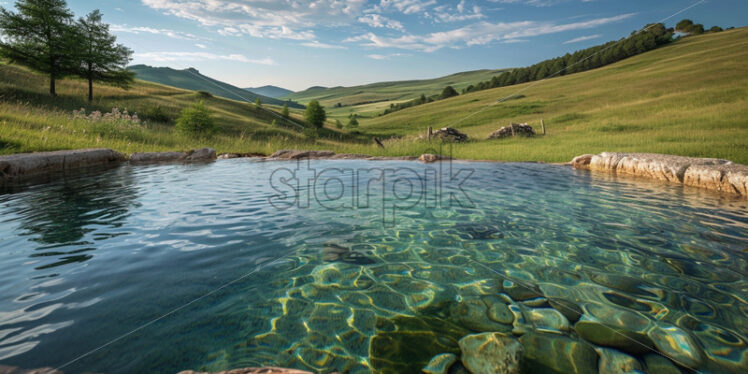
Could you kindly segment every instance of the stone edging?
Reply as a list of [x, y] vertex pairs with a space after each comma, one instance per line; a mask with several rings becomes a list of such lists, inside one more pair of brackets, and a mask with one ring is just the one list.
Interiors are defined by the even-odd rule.
[[589, 154], [576, 157], [570, 163], [575, 169], [580, 169], [638, 176], [712, 190], [741, 196], [748, 199], [748, 166], [734, 163], [728, 160], [707, 158], [698, 158], [668, 155], [643, 153], [625, 153], [605, 152], [598, 155]]

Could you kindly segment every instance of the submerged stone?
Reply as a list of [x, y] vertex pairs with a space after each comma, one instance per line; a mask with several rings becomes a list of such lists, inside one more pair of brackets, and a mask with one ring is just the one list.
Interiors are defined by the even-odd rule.
[[700, 366], [704, 359], [703, 352], [699, 346], [687, 332], [675, 326], [657, 326], [648, 333], [650, 337], [659, 351], [680, 365], [689, 368], [694, 369]]
[[536, 330], [550, 332], [556, 332], [560, 333], [569, 331], [570, 327], [569, 322], [563, 314], [552, 308], [540, 308], [536, 309], [528, 309], [524, 314], [527, 321], [533, 325]]
[[549, 301], [550, 306], [557, 310], [562, 314], [572, 323], [576, 323], [580, 318], [583, 313], [582, 309], [575, 303], [572, 302], [565, 299], [555, 298], [550, 298]]
[[492, 320], [499, 323], [507, 325], [511, 325], [514, 320], [514, 314], [509, 310], [508, 305], [502, 302], [494, 302], [490, 307], [488, 311], [488, 317]]
[[487, 305], [482, 300], [476, 299], [469, 299], [452, 305], [450, 309], [450, 317], [456, 323], [475, 332], [507, 332], [511, 330], [511, 327], [494, 321], [489, 318]]
[[641, 363], [636, 358], [614, 349], [602, 348], [597, 348], [596, 350], [600, 356], [599, 363], [599, 374], [621, 374], [630, 373], [643, 370]]
[[459, 342], [461, 353], [461, 359], [466, 368], [473, 374], [518, 374], [520, 370], [520, 361], [522, 354], [522, 347], [516, 339], [500, 333], [483, 333], [464, 336]]
[[644, 356], [644, 360], [647, 372], [649, 373], [664, 374], [682, 374], [683, 372], [668, 359], [657, 353], [651, 353]]
[[519, 283], [514, 281], [508, 280], [504, 280], [503, 285], [504, 292], [510, 296], [513, 300], [520, 301], [537, 298], [543, 296], [540, 290], [536, 285], [525, 282]]
[[530, 332], [518, 338], [524, 350], [522, 365], [523, 372], [530, 373], [569, 374], [598, 374], [598, 356], [592, 346], [582, 341], [572, 339], [561, 335], [535, 332]]
[[597, 345], [608, 347], [617, 348], [629, 353], [638, 354], [645, 353], [653, 349], [653, 344], [646, 332], [651, 325], [651, 321], [638, 313], [622, 310], [618, 310], [602, 304], [587, 304], [584, 309], [585, 313], [573, 328], [579, 336]]
[[448, 374], [450, 367], [459, 359], [456, 355], [452, 353], [444, 353], [435, 356], [431, 359], [427, 365], [422, 370], [423, 373], [428, 374]]
[[327, 243], [324, 247], [322, 254], [323, 261], [330, 262], [340, 262], [359, 265], [366, 265], [376, 263], [373, 259], [369, 258], [366, 254], [332, 243]]

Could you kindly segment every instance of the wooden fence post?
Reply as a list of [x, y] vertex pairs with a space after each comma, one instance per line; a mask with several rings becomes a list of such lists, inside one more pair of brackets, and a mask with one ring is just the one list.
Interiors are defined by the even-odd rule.
[[545, 124], [543, 119], [541, 119], [542, 132], [544, 136], [545, 134], [546, 136], [546, 131]]
[[515, 137], [514, 123], [511, 123], [510, 121], [510, 126], [509, 124], [511, 130], [512, 136], [513, 137]]
[[430, 126], [429, 125], [427, 132], [428, 140], [430, 141], [433, 135], [433, 128]]

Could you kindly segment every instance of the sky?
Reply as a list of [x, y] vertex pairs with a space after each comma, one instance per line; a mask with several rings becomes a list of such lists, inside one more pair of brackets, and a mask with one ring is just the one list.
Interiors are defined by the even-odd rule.
[[[133, 63], [178, 68], [194, 67], [204, 74], [241, 87], [253, 87], [271, 84], [297, 91], [313, 86], [348, 86], [383, 81], [432, 78], [468, 70], [519, 67], [626, 36], [648, 24], [674, 16], [665, 22], [669, 26], [686, 17], [710, 27], [714, 25], [740, 27], [748, 24], [748, 0], [500, 0], [191, 0], [68, 0], [68, 4], [78, 17], [99, 8], [120, 42], [134, 50]], [[12, 0], [0, 0], [0, 6], [12, 7]], [[697, 5], [677, 15], [672, 15], [694, 4]]]

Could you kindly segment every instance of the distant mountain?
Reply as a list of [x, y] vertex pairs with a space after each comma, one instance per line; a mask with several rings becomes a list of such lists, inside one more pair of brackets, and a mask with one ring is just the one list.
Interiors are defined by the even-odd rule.
[[[203, 75], [197, 69], [191, 68], [182, 70], [178, 70], [167, 67], [153, 67], [146, 65], [134, 65], [127, 68], [131, 71], [135, 73], [137, 78], [143, 80], [194, 91], [200, 90], [209, 92], [214, 95], [236, 100], [243, 100], [254, 102], [259, 97], [262, 103], [277, 105], [282, 105], [286, 101], [275, 98], [257, 94]], [[289, 107], [303, 108], [303, 106], [294, 102], [289, 102]]]
[[256, 94], [273, 98], [282, 98], [289, 95], [294, 93], [294, 91], [279, 87], [271, 85], [266, 85], [266, 86], [250, 88], [245, 88], [245, 90]]

